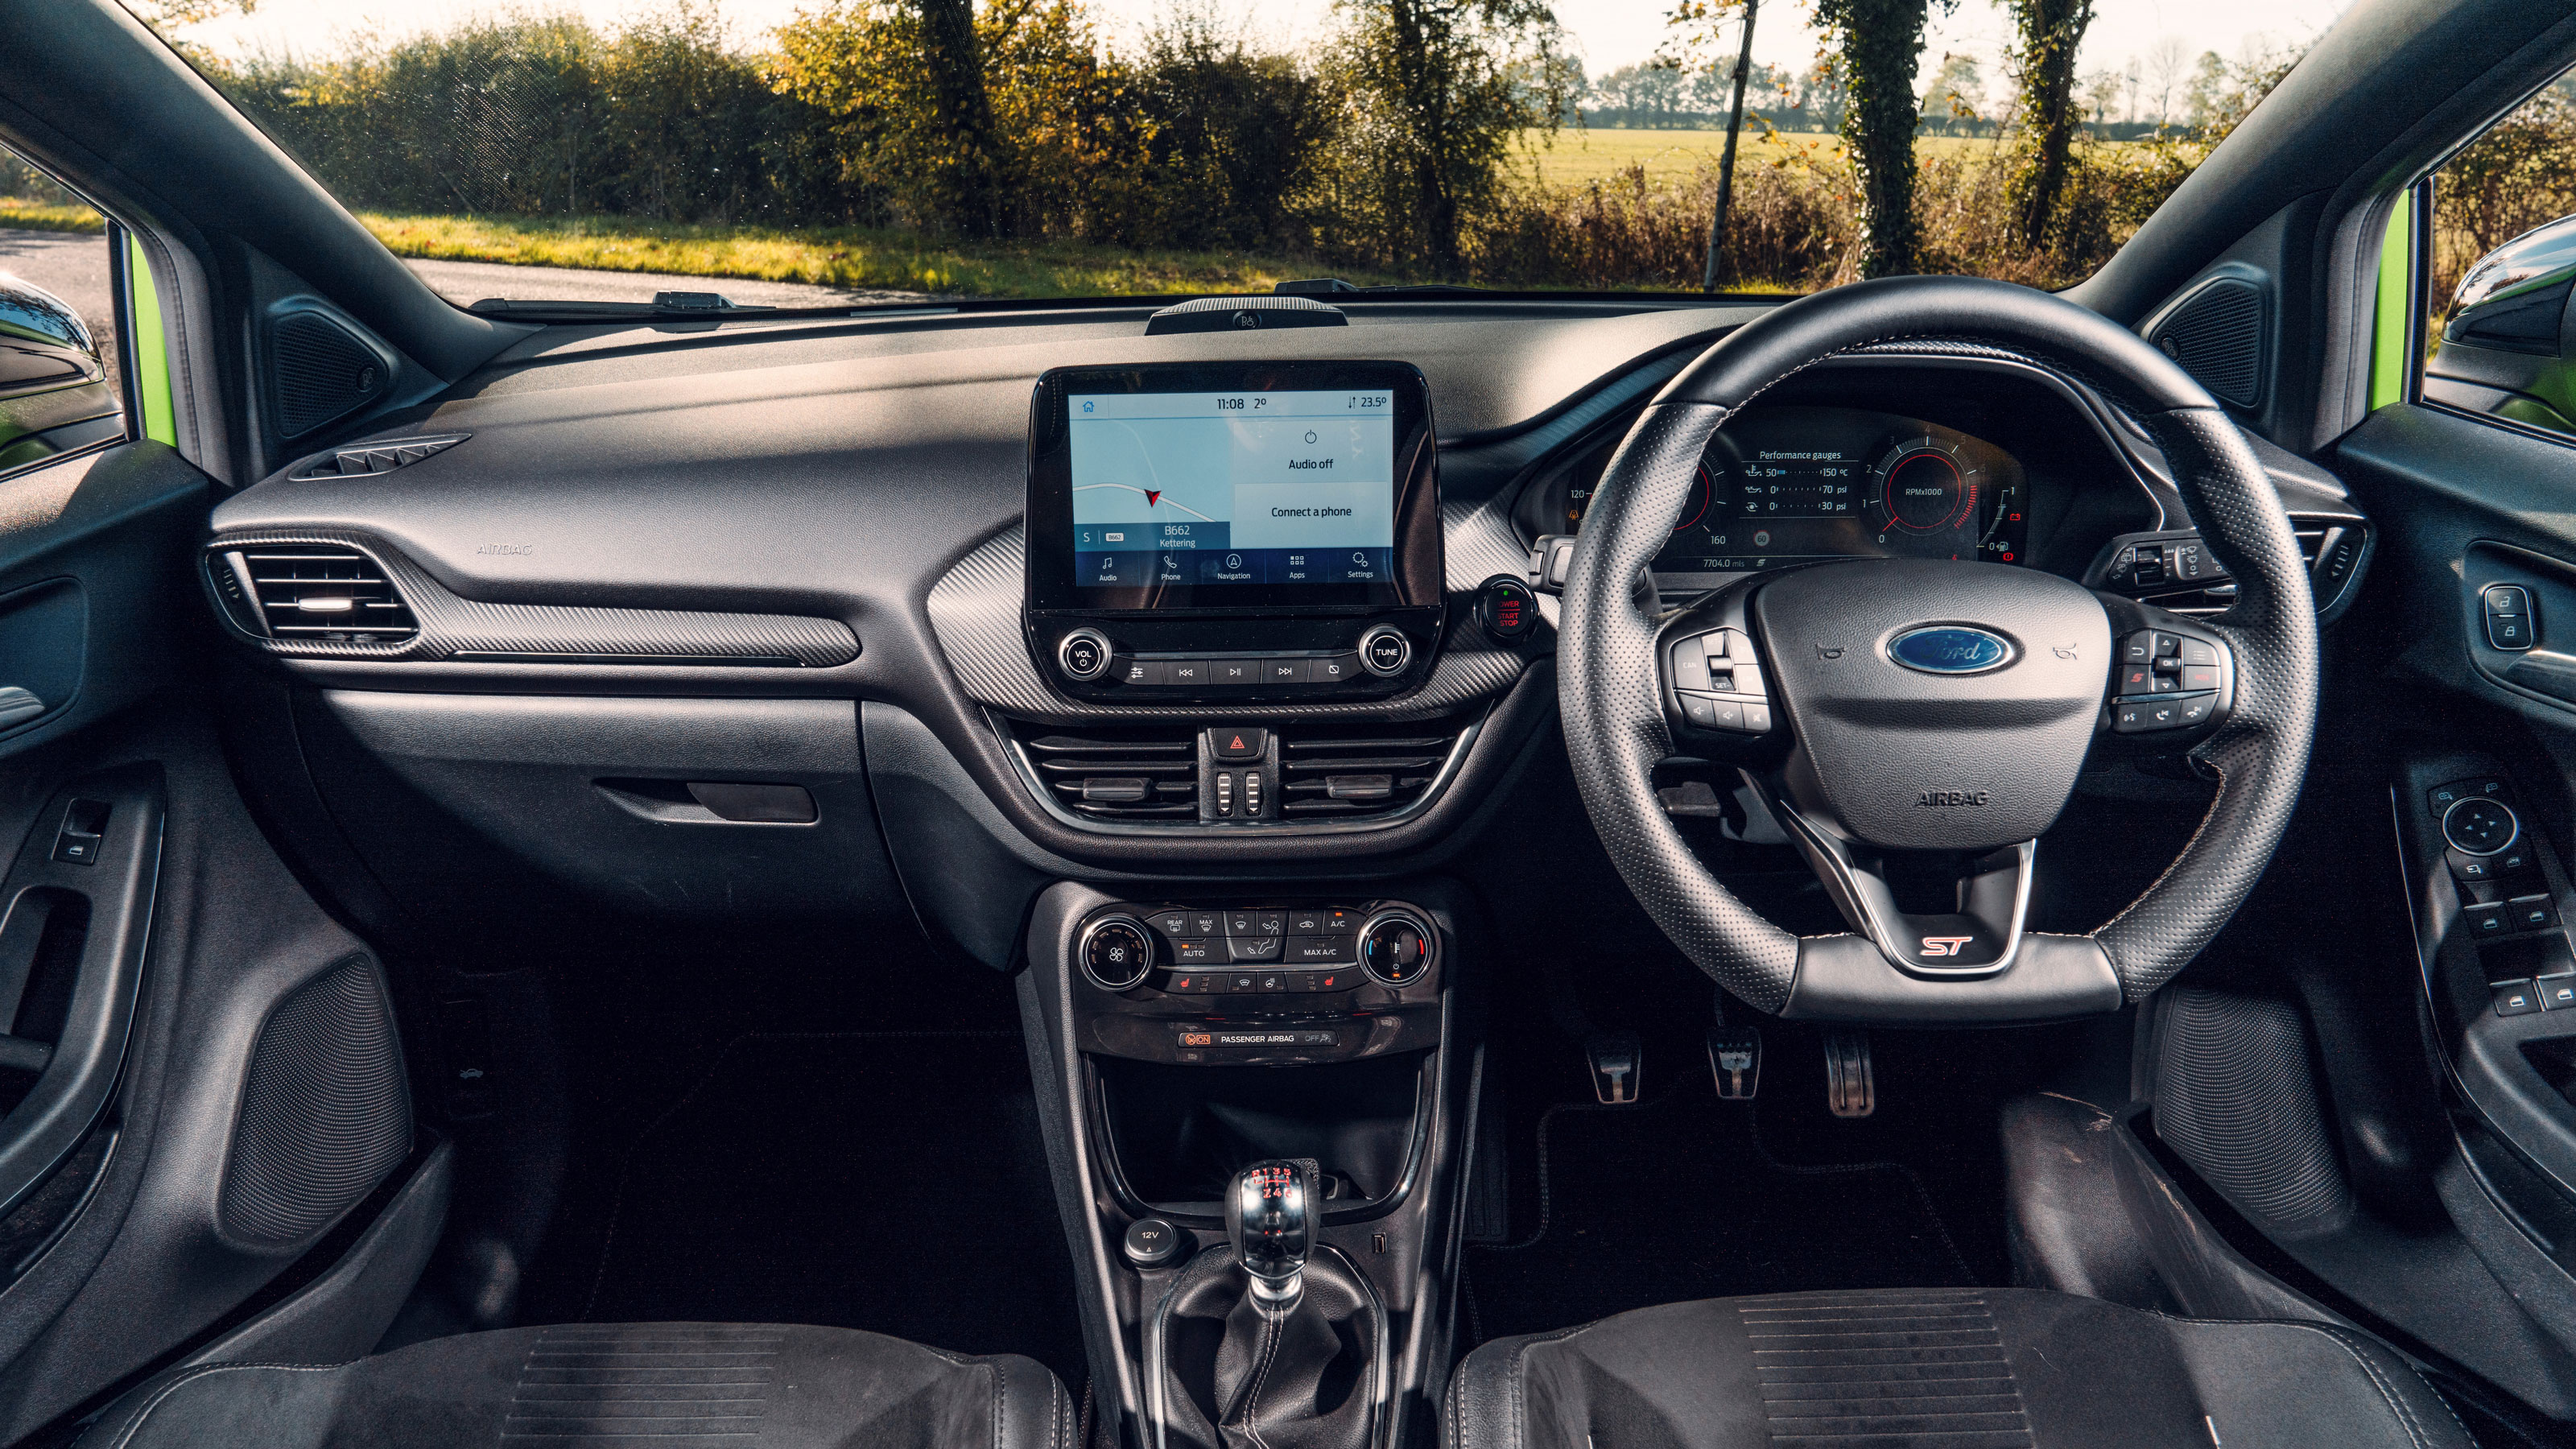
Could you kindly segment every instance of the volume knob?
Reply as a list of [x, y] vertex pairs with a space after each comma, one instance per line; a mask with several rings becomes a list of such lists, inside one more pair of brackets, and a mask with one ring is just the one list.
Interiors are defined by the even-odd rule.
[[1111, 667], [1113, 649], [1109, 640], [1097, 630], [1086, 627], [1072, 630], [1059, 641], [1056, 653], [1058, 665], [1069, 678], [1086, 683], [1099, 678]]

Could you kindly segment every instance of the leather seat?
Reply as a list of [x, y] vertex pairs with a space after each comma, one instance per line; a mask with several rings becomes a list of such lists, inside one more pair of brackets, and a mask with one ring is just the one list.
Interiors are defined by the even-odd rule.
[[2041, 1290], [1939, 1290], [1812, 1293], [1690, 1302], [1624, 1313], [1576, 1329], [1490, 1341], [1465, 1358], [1452, 1382], [1443, 1424], [1446, 1449], [1737, 1449], [1742, 1446], [1848, 1449], [2214, 1449], [2476, 1449], [2459, 1420], [2402, 1357], [2366, 1335], [2318, 1323], [2186, 1320]]
[[656, 1449], [1075, 1449], [1077, 1411], [1051, 1372], [1015, 1354], [969, 1358], [879, 1335], [837, 1328], [686, 1323], [526, 1328], [440, 1338], [338, 1366], [215, 1364], [173, 1370], [121, 1397], [80, 1440], [81, 1449], [252, 1449], [536, 1449], [540, 1446], [648, 1442]]

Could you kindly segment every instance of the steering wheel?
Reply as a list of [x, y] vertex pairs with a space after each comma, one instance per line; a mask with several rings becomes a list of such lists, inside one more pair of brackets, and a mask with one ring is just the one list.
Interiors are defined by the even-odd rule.
[[[2021, 286], [1970, 278], [1901, 277], [1844, 286], [1780, 307], [1711, 346], [1646, 408], [1609, 463], [1585, 516], [1563, 591], [1560, 712], [1579, 791], [1612, 860], [1647, 913], [1686, 956], [1747, 1005], [1785, 1018], [1886, 1024], [1987, 1023], [2065, 1018], [2113, 1010], [2157, 991], [2199, 953], [2243, 902], [2283, 837], [2306, 766], [2318, 693], [2316, 614], [2291, 524], [2244, 436], [2189, 374], [2133, 333], [2070, 302]], [[1938, 340], [1992, 346], [2080, 379], [2129, 408], [2160, 444], [2204, 542], [2239, 585], [2234, 605], [2211, 619], [2170, 614], [2027, 568], [1977, 561], [1854, 558], [1756, 575], [1670, 613], [1636, 590], [1640, 572], [1669, 539], [1713, 435], [1773, 386], [1822, 360], [1887, 342]], [[2219, 782], [2205, 820], [2177, 859], [2126, 909], [2085, 936], [2025, 931], [2036, 842], [2058, 817], [2090, 752], [2140, 747], [2192, 754]], [[1852, 930], [1801, 939], [1747, 907], [1703, 866], [1661, 804], [1653, 770], [1675, 755], [1733, 765], [1815, 869]]]

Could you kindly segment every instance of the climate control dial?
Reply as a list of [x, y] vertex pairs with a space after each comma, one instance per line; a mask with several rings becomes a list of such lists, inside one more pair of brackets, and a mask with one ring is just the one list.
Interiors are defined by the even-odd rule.
[[1077, 953], [1085, 974], [1097, 985], [1112, 991], [1125, 991], [1141, 983], [1154, 965], [1155, 950], [1152, 937], [1143, 924], [1130, 916], [1114, 915], [1092, 922], [1082, 934]]
[[1382, 986], [1403, 987], [1423, 978], [1433, 964], [1436, 952], [1436, 936], [1429, 924], [1410, 910], [1379, 911], [1363, 925], [1359, 939], [1359, 963], [1367, 976]]

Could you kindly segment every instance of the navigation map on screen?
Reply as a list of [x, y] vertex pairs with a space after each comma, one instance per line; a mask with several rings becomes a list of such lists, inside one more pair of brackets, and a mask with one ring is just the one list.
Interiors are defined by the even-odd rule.
[[1394, 535], [1394, 394], [1389, 390], [1077, 394], [1068, 399], [1076, 579], [1081, 587], [1343, 584], [1380, 582], [1392, 577]]

